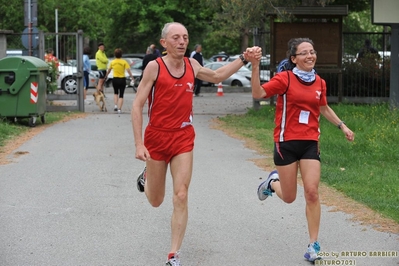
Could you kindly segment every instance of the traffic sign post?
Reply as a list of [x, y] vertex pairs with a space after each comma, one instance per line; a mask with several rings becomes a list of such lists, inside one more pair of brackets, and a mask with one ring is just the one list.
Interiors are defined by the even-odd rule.
[[32, 32], [33, 26], [37, 26], [37, 0], [25, 0], [24, 3], [25, 26], [28, 26], [27, 30], [28, 34], [28, 41], [27, 45], [25, 45], [23, 40], [24, 47], [29, 50], [29, 55], [32, 55], [32, 45], [33, 47]]
[[29, 27], [30, 25], [30, 23], [32, 23], [31, 26], [36, 27], [37, 27], [38, 20], [37, 17], [37, 0], [25, 0], [24, 3], [24, 26]]
[[25, 48], [29, 50], [38, 48], [37, 47], [39, 42], [39, 32], [38, 28], [34, 27], [33, 26], [30, 30], [29, 26], [28, 28], [25, 28], [22, 34], [21, 39], [22, 43]]

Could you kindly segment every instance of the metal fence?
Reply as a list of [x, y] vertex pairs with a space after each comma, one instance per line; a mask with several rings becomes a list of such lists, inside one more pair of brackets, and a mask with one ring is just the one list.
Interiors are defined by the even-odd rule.
[[[345, 100], [351, 102], [367, 103], [381, 101], [383, 102], [388, 101], [390, 90], [390, 33], [358, 32], [343, 32], [343, 48], [342, 69], [341, 73], [329, 73], [325, 71], [319, 73], [322, 78], [326, 80], [329, 100], [334, 101], [338, 101]], [[77, 51], [76, 38], [67, 34], [45, 34], [44, 47], [52, 47], [59, 59], [66, 62], [72, 58], [77, 58]], [[26, 36], [20, 34], [7, 34], [7, 50], [20, 51], [25, 55], [31, 55], [40, 57], [38, 34], [34, 34], [31, 43], [34, 47], [30, 50], [25, 48], [26, 44]], [[356, 55], [363, 46], [366, 39], [370, 40], [372, 45], [380, 52], [380, 58], [376, 60], [367, 62], [359, 62]], [[266, 55], [270, 53], [270, 32], [261, 32], [257, 37], [258, 45], [261, 45]], [[341, 81], [342, 86], [339, 85]]]
[[[382, 33], [366, 32], [362, 33], [354, 32], [343, 32], [343, 48], [342, 69], [339, 74], [326, 71], [320, 72], [319, 75], [326, 80], [328, 97], [330, 101], [335, 102], [344, 100], [349, 102], [364, 103], [385, 102], [389, 100], [390, 84], [390, 33]], [[376, 58], [361, 62], [356, 58], [359, 51], [364, 45], [366, 39], [370, 40], [373, 47], [379, 51], [379, 58]], [[264, 40], [264, 43], [260, 42], [265, 54], [270, 54], [270, 32], [262, 32], [260, 38]], [[342, 87], [339, 86], [339, 82], [342, 82]], [[321, 47], [316, 49], [323, 49]], [[315, 67], [317, 69], [317, 63]]]
[[[83, 94], [83, 63], [82, 59], [83, 53], [83, 33], [79, 31], [78, 33], [52, 33], [34, 32], [30, 34], [26, 33], [10, 33], [6, 34], [7, 48], [7, 55], [11, 56], [14, 55], [35, 56], [44, 60], [45, 54], [49, 49], [53, 50], [54, 54], [60, 62], [57, 84], [59, 91], [56, 92], [68, 91], [70, 94], [62, 94], [56, 93], [47, 95], [47, 100], [52, 101], [47, 107], [47, 111], [72, 111], [77, 110], [84, 111]], [[54, 104], [54, 101], [58, 102], [62, 101], [62, 104]], [[73, 88], [76, 92], [70, 93]]]
[[[30, 34], [26, 33], [10, 33], [6, 34], [7, 40], [7, 49], [8, 53], [12, 53], [16, 54], [27, 55], [38, 57], [44, 60], [44, 54], [48, 48], [52, 48], [56, 57], [63, 62], [68, 62], [68, 60], [75, 59], [77, 58], [77, 40], [76, 33], [44, 33], [43, 48], [41, 47], [39, 37], [40, 39], [40, 33], [34, 33]], [[44, 51], [40, 51], [41, 48]]]
[[[348, 32], [343, 34], [343, 45], [342, 72], [342, 91], [338, 92], [338, 74], [329, 74], [325, 73], [320, 75], [326, 80], [328, 87], [328, 96], [340, 96], [343, 98], [352, 98], [352, 101], [365, 102], [388, 101], [390, 89], [390, 48], [389, 41], [390, 33], [362, 33]], [[364, 46], [366, 39], [371, 41], [371, 45], [378, 51], [378, 55], [374, 56], [368, 56], [360, 61], [357, 57], [358, 53]]]

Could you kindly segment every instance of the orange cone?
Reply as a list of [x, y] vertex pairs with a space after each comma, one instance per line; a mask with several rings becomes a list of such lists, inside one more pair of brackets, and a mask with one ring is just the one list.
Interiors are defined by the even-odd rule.
[[217, 92], [217, 96], [223, 96], [223, 87], [221, 82], [219, 82]]

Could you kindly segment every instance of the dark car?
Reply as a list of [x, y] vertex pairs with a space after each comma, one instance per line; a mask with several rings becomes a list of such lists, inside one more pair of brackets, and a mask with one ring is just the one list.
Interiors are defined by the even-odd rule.
[[229, 57], [229, 55], [225, 54], [217, 54], [212, 56], [208, 59], [213, 62], [220, 61], [228, 61]]
[[123, 54], [123, 57], [126, 58], [138, 58], [143, 59], [145, 55], [145, 53], [132, 53], [128, 54]]

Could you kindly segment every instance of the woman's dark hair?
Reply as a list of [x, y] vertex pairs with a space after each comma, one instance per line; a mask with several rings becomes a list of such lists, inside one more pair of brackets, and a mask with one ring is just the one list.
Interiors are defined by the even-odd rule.
[[301, 43], [306, 42], [310, 43], [313, 47], [314, 45], [314, 44], [312, 40], [308, 38], [296, 38], [291, 41], [291, 42], [289, 50], [290, 56], [295, 56], [297, 53], [297, 48]]
[[116, 48], [114, 52], [114, 56], [117, 58], [121, 58], [122, 56], [122, 49], [118, 48]]
[[91, 51], [90, 47], [84, 47], [83, 54], [88, 55], [92, 54], [91, 53]]
[[292, 56], [296, 56], [298, 47], [301, 43], [306, 42], [310, 43], [313, 47], [314, 45], [314, 44], [312, 40], [308, 38], [294, 38], [289, 40], [288, 45], [287, 57], [289, 62], [288, 65], [289, 63], [288, 69], [292, 70], [296, 65], [296, 64], [292, 62], [291, 57]]

